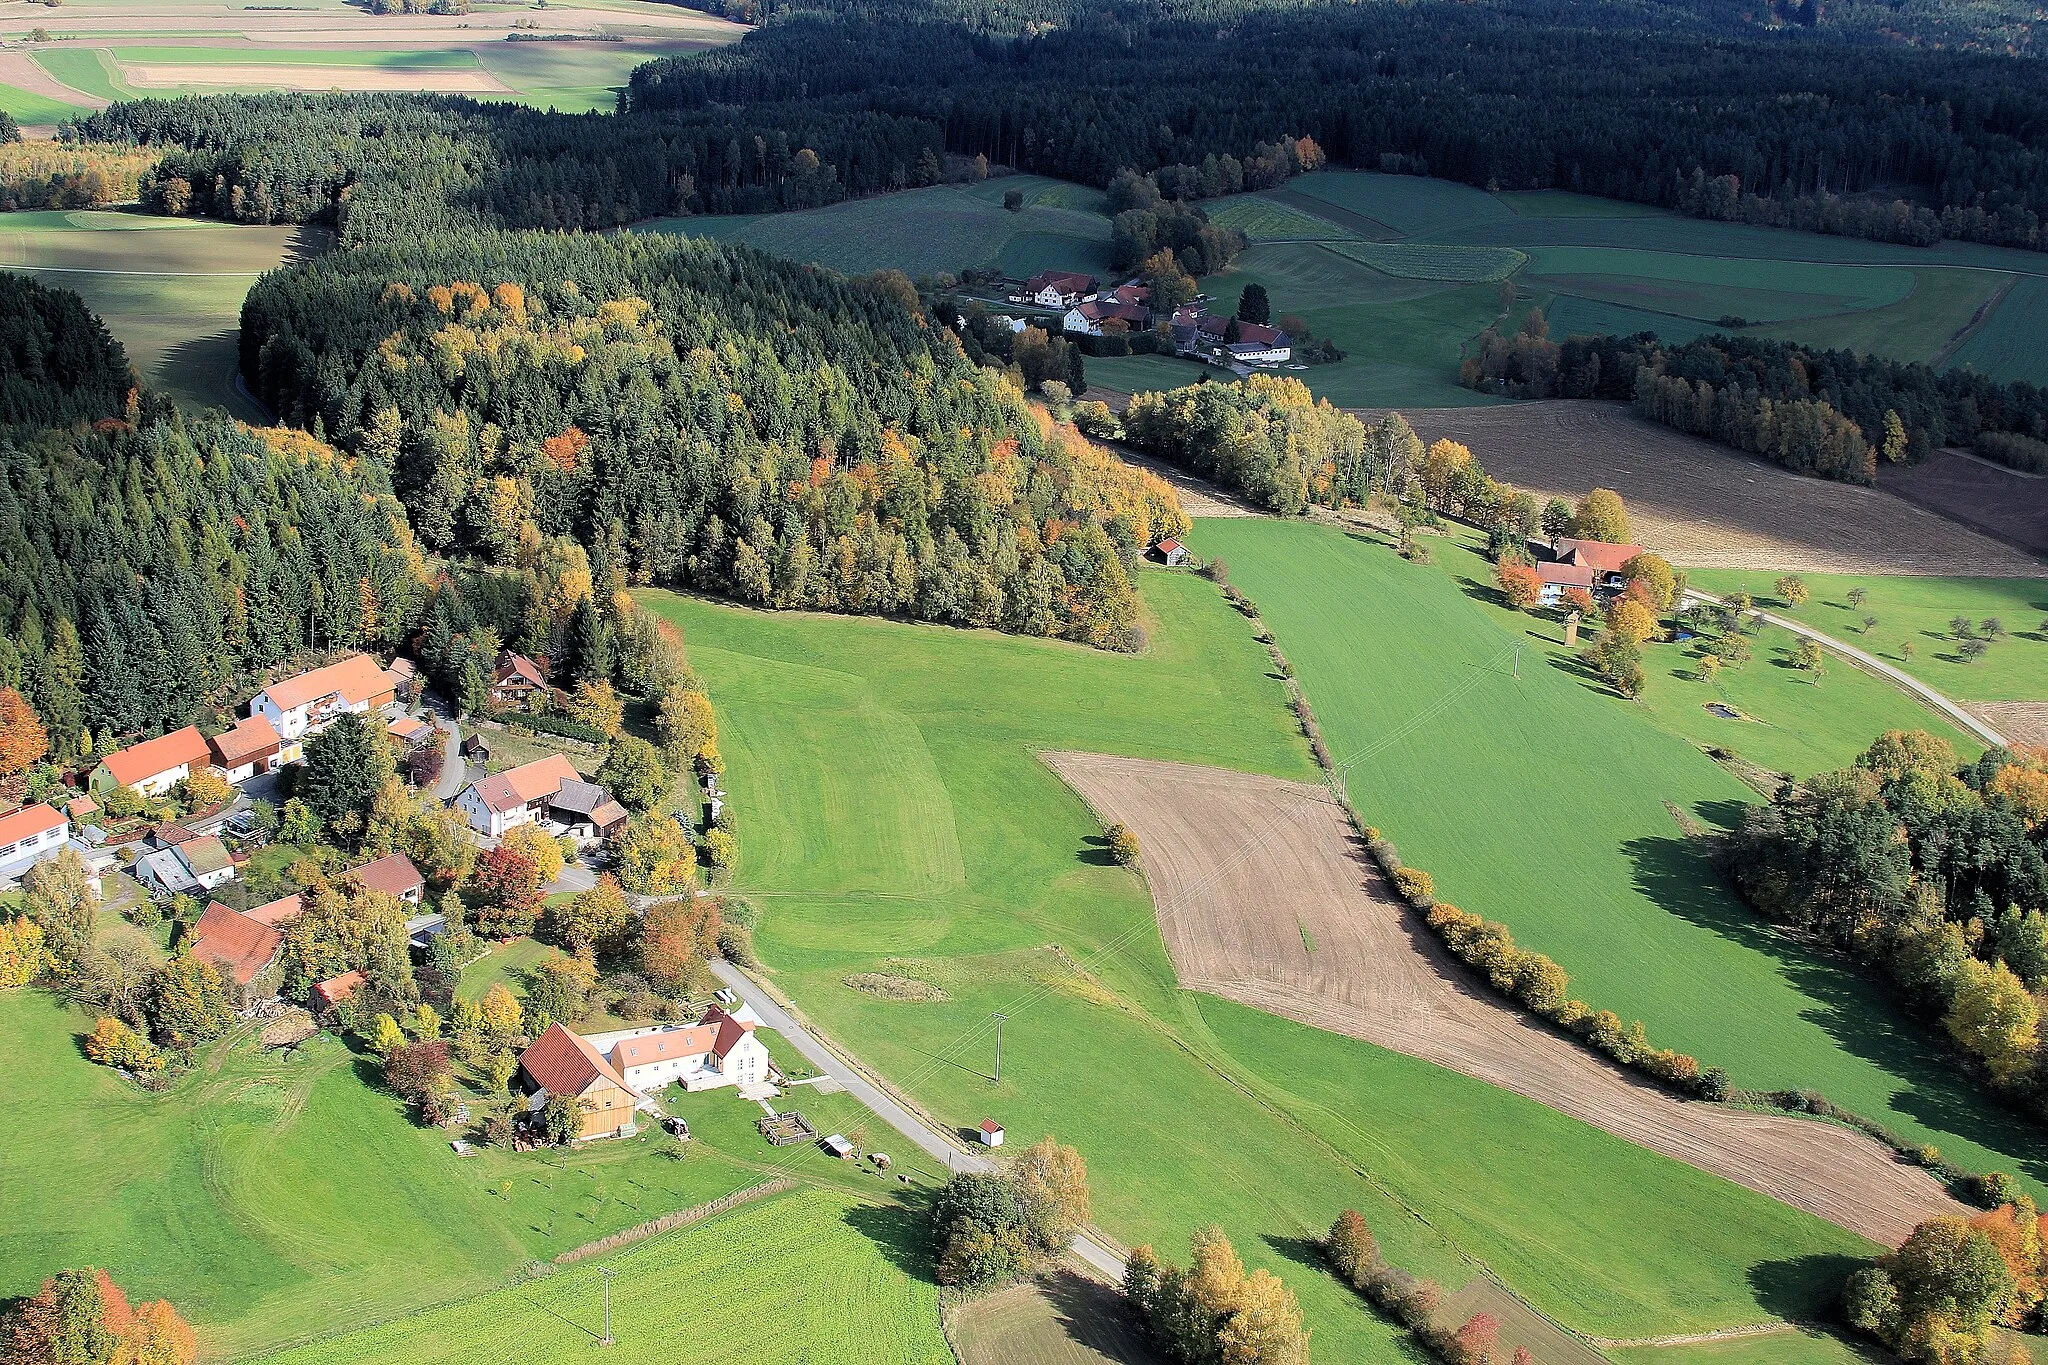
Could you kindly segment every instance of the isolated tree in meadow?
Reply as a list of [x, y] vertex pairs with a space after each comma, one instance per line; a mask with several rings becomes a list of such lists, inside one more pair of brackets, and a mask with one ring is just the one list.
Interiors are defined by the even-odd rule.
[[1867, 599], [1867, 591], [1859, 585], [1848, 590], [1846, 597], [1848, 605], [1853, 609], [1860, 609]]
[[1996, 642], [2006, 637], [2006, 631], [1999, 617], [1987, 617], [1980, 622], [1978, 629], [1983, 639], [1989, 642]]
[[1958, 654], [1965, 663], [1973, 663], [1984, 656], [1988, 651], [1988, 647], [1984, 641], [1976, 639], [1970, 639], [1963, 642], [1958, 648]]
[[1586, 659], [1599, 676], [1623, 696], [1632, 699], [1640, 696], [1647, 681], [1639, 644], [1628, 635], [1609, 629], [1587, 650]]
[[1971, 619], [1965, 616], [1959, 615], [1950, 619], [1949, 628], [1951, 636], [1958, 641], [1968, 641], [1975, 639], [1975, 627]]
[[11, 687], [0, 687], [0, 776], [8, 776], [22, 771], [45, 756], [49, 750], [48, 735], [37, 713], [16, 689]]
[[1577, 538], [1620, 544], [1629, 542], [1630, 525], [1624, 502], [1620, 495], [1611, 489], [1594, 488], [1574, 508], [1573, 533]]
[[1242, 289], [1235, 316], [1241, 321], [1258, 324], [1268, 324], [1271, 315], [1269, 298], [1263, 285], [1251, 282]]
[[1010, 212], [1020, 212], [1024, 206], [1024, 196], [1021, 190], [1010, 189], [1005, 191], [1002, 201], [1003, 208]]
[[1791, 661], [1793, 667], [1807, 674], [1810, 681], [1817, 682], [1819, 678], [1825, 675], [1825, 653], [1819, 644], [1810, 638], [1801, 638], [1792, 650]]
[[518, 999], [503, 982], [494, 982], [486, 991], [479, 1005], [479, 1023], [486, 1037], [495, 1043], [503, 1044], [517, 1037], [523, 1029], [523, 1009]]
[[1873, 614], [1866, 614], [1861, 620], [1861, 633], [1868, 635], [1879, 625], [1879, 618]]
[[1122, 823], [1114, 823], [1105, 831], [1110, 854], [1119, 865], [1128, 867], [1136, 864], [1142, 854], [1136, 834]]
[[1507, 604], [1519, 611], [1534, 611], [1541, 603], [1543, 584], [1539, 571], [1533, 566], [1518, 561], [1504, 560], [1496, 565], [1495, 574], [1496, 582]]
[[1723, 666], [1722, 660], [1714, 653], [1702, 653], [1696, 667], [1696, 675], [1699, 680], [1712, 684], [1717, 678]]
[[181, 949], [151, 976], [146, 1010], [155, 1042], [165, 1047], [183, 1049], [217, 1038], [233, 1024], [235, 1014], [216, 966]]
[[1802, 579], [1795, 575], [1786, 575], [1777, 579], [1774, 584], [1774, 594], [1783, 602], [1792, 607], [1803, 605], [1809, 598], [1809, 592]]

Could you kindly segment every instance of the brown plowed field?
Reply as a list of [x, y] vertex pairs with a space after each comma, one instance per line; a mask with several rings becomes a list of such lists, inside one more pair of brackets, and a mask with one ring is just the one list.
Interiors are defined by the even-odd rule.
[[1871, 574], [2027, 576], [2048, 575], [2048, 564], [1892, 493], [1796, 475], [1759, 459], [1639, 418], [1623, 403], [1552, 401], [1463, 408], [1402, 410], [1425, 442], [1447, 437], [1468, 446], [1490, 474], [1540, 495], [1576, 498], [1595, 486], [1614, 487], [1628, 503], [1635, 539], [1682, 566]]
[[2048, 478], [2021, 474], [1964, 451], [1944, 448], [1916, 466], [1881, 466], [1878, 486], [1936, 510], [2035, 554], [2048, 555]]
[[2048, 746], [2048, 702], [2018, 702], [1973, 703], [1968, 708], [2013, 743]]
[[1510, 1090], [1656, 1151], [1730, 1179], [1891, 1246], [1934, 1213], [1966, 1213], [1924, 1172], [1852, 1130], [1814, 1121], [1680, 1101], [1496, 1002], [1386, 888], [1336, 801], [1320, 787], [1208, 768], [1076, 753], [1050, 753], [1044, 760], [1105, 818], [1125, 823], [1138, 835], [1164, 941], [1183, 985], [1424, 1059]]

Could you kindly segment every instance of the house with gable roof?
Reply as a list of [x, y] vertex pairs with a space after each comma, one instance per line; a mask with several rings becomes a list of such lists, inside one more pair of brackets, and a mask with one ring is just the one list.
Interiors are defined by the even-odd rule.
[[196, 770], [208, 765], [212, 753], [207, 742], [196, 727], [188, 726], [163, 736], [105, 754], [94, 767], [87, 781], [90, 792], [102, 802], [118, 788], [126, 786], [147, 797], [161, 797]]
[[304, 740], [347, 712], [364, 713], [388, 704], [396, 698], [393, 681], [371, 656], [357, 653], [322, 667], [303, 672], [270, 684], [251, 699], [248, 714], [268, 720], [281, 739], [281, 764], [301, 761]]
[[773, 1061], [755, 1033], [758, 1022], [746, 1008], [731, 1013], [714, 1004], [695, 1025], [636, 1028], [589, 1036], [587, 1041], [608, 1056], [618, 1074], [631, 1087], [644, 1093], [655, 1093], [673, 1082], [692, 1092], [725, 1086], [769, 1083]]
[[636, 1111], [645, 1100], [591, 1042], [554, 1022], [520, 1056], [514, 1083], [527, 1095], [530, 1112], [538, 1113], [550, 1095], [567, 1095], [579, 1101], [583, 1112], [578, 1138], [585, 1139], [631, 1135], [637, 1130]]

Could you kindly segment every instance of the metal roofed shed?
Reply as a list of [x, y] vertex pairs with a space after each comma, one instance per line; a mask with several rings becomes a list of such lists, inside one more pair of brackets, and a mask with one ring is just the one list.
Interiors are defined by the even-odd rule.
[[821, 1139], [821, 1146], [830, 1154], [842, 1160], [850, 1160], [855, 1156], [855, 1150], [851, 1142], [841, 1134], [832, 1134]]

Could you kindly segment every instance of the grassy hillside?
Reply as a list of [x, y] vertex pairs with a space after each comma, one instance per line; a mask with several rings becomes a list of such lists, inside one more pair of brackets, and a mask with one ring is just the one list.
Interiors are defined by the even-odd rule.
[[133, 1296], [171, 1298], [195, 1324], [209, 1355], [240, 1355], [490, 1289], [523, 1264], [754, 1183], [760, 1175], [701, 1145], [683, 1163], [665, 1160], [653, 1138], [603, 1144], [569, 1156], [517, 1157], [497, 1151], [458, 1161], [439, 1134], [416, 1127], [372, 1080], [376, 1068], [325, 1035], [290, 1057], [266, 1055], [251, 1037], [206, 1054], [204, 1064], [165, 1095], [149, 1096], [82, 1058], [77, 1041], [90, 1018], [37, 990], [0, 993], [0, 1066], [14, 1102], [0, 1108], [0, 1187], [7, 1191], [7, 1218], [0, 1232], [0, 1297], [32, 1291], [54, 1269], [89, 1263], [107, 1268]]
[[[1511, 671], [1521, 620], [1481, 605], [1493, 596], [1448, 549], [1437, 566], [1412, 566], [1383, 546], [1323, 525], [1246, 520], [1201, 522], [1189, 539], [1203, 554], [1227, 556], [1233, 580], [1257, 601], [1313, 701], [1363, 816], [1388, 831], [1410, 863], [1432, 871], [1440, 896], [1509, 924], [1521, 942], [1553, 956], [1571, 972], [1583, 999], [1645, 1021], [1653, 1038], [1727, 1068], [1741, 1085], [1807, 1087], [1942, 1149], [1964, 1165], [2048, 1179], [2039, 1131], [1990, 1104], [1959, 1078], [1924, 1026], [1900, 1018], [1862, 977], [1772, 935], [1722, 887], [1669, 808], [1713, 827], [1733, 824], [1752, 793], [1642, 707], [1622, 703], [1567, 661], [1525, 648], [1519, 679]], [[1676, 689], [1684, 684], [1658, 676], [1651, 686]]]
[[[646, 1242], [605, 1260], [617, 1274], [611, 1293], [611, 1324], [616, 1346], [602, 1357], [629, 1365], [808, 1365], [819, 1360], [866, 1365], [948, 1365], [954, 1359], [939, 1330], [936, 1287], [926, 1274], [906, 1270], [929, 1259], [918, 1220], [900, 1208], [865, 1204], [836, 1193], [805, 1191], [753, 1204]], [[584, 1262], [530, 1282], [269, 1357], [280, 1365], [325, 1365], [374, 1359], [400, 1365], [455, 1365], [509, 1352], [524, 1365], [588, 1361], [603, 1326], [603, 1278], [595, 1262]]]
[[[1157, 571], [1142, 580], [1154, 627], [1148, 654], [1116, 657], [1047, 642], [865, 620], [763, 613], [653, 593], [644, 600], [687, 629], [693, 660], [716, 696], [744, 853], [738, 886], [765, 911], [757, 943], [777, 983], [818, 1023], [947, 1124], [965, 1127], [993, 1113], [1020, 1139], [1050, 1131], [1079, 1146], [1090, 1164], [1097, 1219], [1116, 1237], [1180, 1248], [1195, 1225], [1219, 1220], [1251, 1263], [1273, 1268], [1301, 1292], [1325, 1359], [1397, 1361], [1406, 1348], [1316, 1268], [1307, 1242], [1346, 1204], [1363, 1210], [1397, 1260], [1459, 1284], [1482, 1259], [1547, 1310], [1584, 1329], [1625, 1336], [1735, 1324], [1825, 1296], [1816, 1285], [1861, 1244], [1846, 1233], [1483, 1084], [1371, 1047], [1176, 989], [1142, 885], [1107, 860], [1093, 816], [1032, 754], [1060, 746], [1314, 777], [1250, 627], [1204, 581]], [[936, 983], [949, 999], [915, 1004], [882, 1000], [844, 985], [847, 974], [880, 970]], [[994, 1084], [990, 1012], [1006, 1012], [1001, 1085]]]

